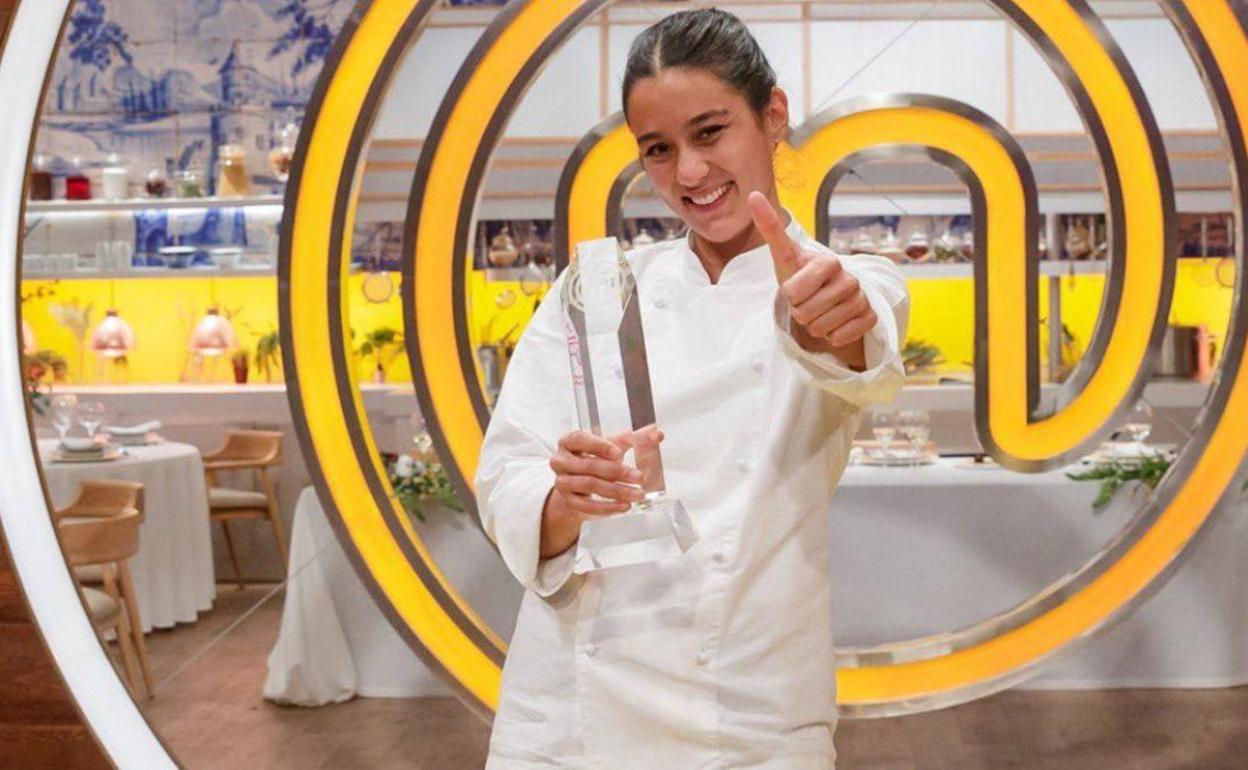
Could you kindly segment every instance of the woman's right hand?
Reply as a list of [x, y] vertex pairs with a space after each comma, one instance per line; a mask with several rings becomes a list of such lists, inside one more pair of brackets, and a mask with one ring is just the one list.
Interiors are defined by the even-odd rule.
[[576, 542], [582, 522], [594, 518], [626, 512], [632, 503], [642, 500], [644, 495], [639, 486], [643, 477], [641, 472], [622, 463], [625, 452], [634, 444], [633, 432], [604, 437], [580, 430], [565, 434], [559, 441], [557, 452], [549, 462], [556, 475], [555, 484], [547, 498], [542, 516], [540, 553], [543, 559], [559, 554]]

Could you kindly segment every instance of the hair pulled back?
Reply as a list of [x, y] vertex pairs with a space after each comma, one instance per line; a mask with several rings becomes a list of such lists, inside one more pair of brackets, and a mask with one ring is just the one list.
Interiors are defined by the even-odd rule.
[[638, 80], [657, 75], [661, 70], [674, 67], [705, 69], [741, 93], [756, 113], [761, 113], [768, 102], [776, 80], [775, 73], [759, 45], [742, 22], [733, 14], [714, 8], [675, 12], [647, 28], [633, 43], [629, 52], [622, 85], [622, 101], [626, 115], [629, 95]]

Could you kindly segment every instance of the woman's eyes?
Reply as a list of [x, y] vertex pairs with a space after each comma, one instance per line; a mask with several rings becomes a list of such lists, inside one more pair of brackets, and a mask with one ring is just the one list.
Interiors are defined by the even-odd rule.
[[[695, 134], [696, 141], [701, 142], [713, 141], [727, 127], [724, 125], [712, 125], [699, 129]], [[655, 143], [646, 148], [644, 155], [649, 158], [655, 158], [668, 153], [671, 147], [664, 143]]]
[[700, 130], [697, 135], [699, 139], [712, 139], [722, 132], [725, 126], [721, 125], [711, 125]]

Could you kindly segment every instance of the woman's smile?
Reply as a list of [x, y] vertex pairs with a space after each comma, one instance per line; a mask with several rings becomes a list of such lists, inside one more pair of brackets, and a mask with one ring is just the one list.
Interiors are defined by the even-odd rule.
[[718, 211], [728, 201], [728, 194], [733, 187], [733, 183], [727, 182], [704, 193], [685, 195], [683, 199], [691, 210], [700, 215], [706, 215]]

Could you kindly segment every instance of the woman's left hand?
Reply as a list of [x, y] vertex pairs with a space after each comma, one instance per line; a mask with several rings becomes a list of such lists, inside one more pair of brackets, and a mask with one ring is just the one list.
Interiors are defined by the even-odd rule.
[[803, 248], [787, 234], [777, 213], [762, 193], [752, 192], [747, 200], [755, 224], [770, 248], [781, 290], [789, 304], [791, 317], [802, 329], [793, 329], [795, 338], [804, 348], [834, 353], [852, 365], [865, 366], [863, 338], [876, 324], [878, 319], [857, 279], [843, 267], [838, 256]]

